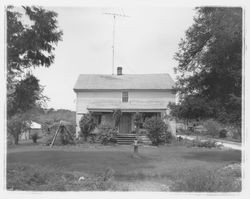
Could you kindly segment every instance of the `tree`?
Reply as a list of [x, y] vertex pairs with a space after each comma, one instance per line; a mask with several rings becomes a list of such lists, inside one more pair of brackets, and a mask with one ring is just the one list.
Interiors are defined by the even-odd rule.
[[84, 114], [81, 119], [80, 118], [79, 124], [81, 131], [81, 132], [83, 136], [85, 141], [87, 141], [87, 138], [92, 130], [96, 127], [96, 122], [95, 124], [94, 119], [92, 115], [90, 114], [92, 113], [86, 113], [88, 114]]
[[242, 63], [242, 8], [203, 7], [201, 8], [196, 8], [197, 15], [194, 19], [194, 23], [186, 32], [185, 38], [180, 41], [179, 50], [174, 57], [178, 62], [178, 66], [174, 69], [178, 75], [176, 89], [178, 92], [181, 99], [185, 101], [187, 95], [193, 96], [193, 100], [200, 99], [204, 100], [204, 106], [209, 105], [213, 110], [211, 116], [225, 123], [229, 123], [237, 125], [241, 125], [241, 115]]
[[[23, 6], [15, 9], [13, 6], [8, 6], [6, 10], [7, 18], [7, 118], [9, 123], [12, 124], [17, 123], [16, 118], [22, 119], [21, 115], [35, 106], [40, 106], [42, 101], [48, 99], [42, 95], [42, 88], [39, 84], [39, 80], [28, 72], [30, 68], [40, 67], [41, 66], [48, 67], [53, 63], [55, 56], [54, 54], [55, 46], [62, 38], [62, 31], [58, 30], [57, 21], [57, 13], [39, 7], [31, 6], [33, 7]], [[14, 128], [7, 128], [18, 131], [15, 135], [22, 130], [17, 128], [17, 127], [21, 128], [23, 125], [18, 125]], [[25, 14], [22, 13], [22, 8]], [[25, 15], [27, 18], [22, 17]], [[19, 122], [23, 124], [23, 121]]]
[[[7, 8], [7, 86], [8, 108], [11, 108], [13, 104], [11, 103], [15, 103], [15, 98], [13, 98], [13, 94], [16, 90], [16, 86], [25, 78], [27, 69], [41, 66], [48, 67], [53, 63], [55, 56], [54, 54], [55, 46], [62, 38], [62, 31], [58, 30], [57, 21], [57, 13], [43, 9], [43, 8], [34, 6], [30, 7], [24, 6], [21, 8], [25, 11], [25, 15], [28, 17], [29, 21], [26, 20], [26, 24], [24, 18], [20, 11], [15, 11], [15, 9], [12, 5]], [[26, 80], [26, 86], [31, 79], [30, 84], [33, 84], [35, 80], [30, 75], [29, 80]]]
[[212, 114], [213, 116], [213, 111], [210, 106], [211, 105], [207, 104], [206, 100], [202, 98], [200, 98], [196, 96], [191, 95], [187, 95], [181, 100], [179, 104], [171, 103], [168, 104], [168, 108], [170, 109], [170, 115], [174, 117], [185, 121], [187, 126], [191, 120], [199, 120], [209, 118]]
[[14, 140], [14, 144], [16, 144], [17, 145], [19, 141], [19, 136], [23, 130], [24, 131], [27, 130], [30, 124], [27, 121], [26, 123], [27, 115], [25, 114], [15, 114], [15, 115], [8, 119], [7, 122], [7, 132], [11, 135], [13, 136]]
[[14, 7], [10, 6], [7, 9], [7, 67], [9, 75], [17, 74], [19, 72], [24, 72], [24, 68], [25, 69], [32, 67], [37, 67], [42, 66], [49, 67], [53, 63], [55, 56], [54, 54], [55, 46], [62, 38], [62, 31], [58, 30], [57, 21], [57, 13], [43, 9], [43, 8], [34, 6], [30, 7], [24, 6], [22, 7], [24, 10], [30, 21], [28, 21], [29, 25], [24, 23], [23, 14], [19, 13], [21, 12], [14, 11]]
[[9, 95], [13, 101], [7, 103], [10, 103], [8, 107], [8, 115], [13, 115], [16, 113], [23, 113], [26, 111], [36, 107], [38, 104], [38, 102], [42, 103], [44, 99], [46, 99], [42, 94], [43, 89], [41, 88], [39, 84], [39, 80], [34, 76], [30, 74], [28, 74], [24, 80], [19, 81], [16, 85], [15, 91], [11, 94]]

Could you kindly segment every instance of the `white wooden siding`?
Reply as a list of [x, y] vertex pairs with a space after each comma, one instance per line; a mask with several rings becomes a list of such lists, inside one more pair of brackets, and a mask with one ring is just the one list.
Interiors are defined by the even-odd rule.
[[[76, 104], [76, 113], [77, 131], [79, 131], [79, 121], [83, 114], [88, 112], [88, 106], [92, 104], [103, 104], [113, 106], [111, 105], [122, 103], [122, 95], [122, 91], [93, 91], [91, 92], [78, 92], [76, 93], [77, 97]], [[156, 105], [159, 105], [163, 107], [167, 107], [168, 103], [171, 102], [175, 102], [175, 94], [173, 94], [169, 91], [128, 91], [128, 102], [123, 102], [124, 103], [129, 103], [135, 106], [142, 106], [147, 105], [149, 108], [151, 104], [153, 108], [155, 104]]]

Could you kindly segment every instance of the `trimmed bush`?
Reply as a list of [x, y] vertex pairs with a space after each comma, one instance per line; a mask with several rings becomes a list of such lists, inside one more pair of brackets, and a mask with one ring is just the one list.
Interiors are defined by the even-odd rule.
[[171, 132], [168, 131], [168, 127], [162, 119], [157, 117], [154, 117], [146, 119], [145, 123], [143, 124], [144, 128], [148, 131], [148, 136], [152, 143], [152, 144], [157, 146], [160, 144], [167, 142], [169, 142], [171, 137]]

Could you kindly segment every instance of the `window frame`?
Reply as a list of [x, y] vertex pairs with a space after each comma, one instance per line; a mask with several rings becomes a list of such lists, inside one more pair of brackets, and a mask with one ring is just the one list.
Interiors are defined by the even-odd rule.
[[129, 96], [128, 91], [122, 91], [122, 101], [123, 103], [127, 103], [129, 100]]

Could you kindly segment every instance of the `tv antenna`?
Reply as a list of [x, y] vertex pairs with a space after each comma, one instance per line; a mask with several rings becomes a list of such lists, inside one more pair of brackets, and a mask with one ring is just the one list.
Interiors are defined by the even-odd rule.
[[115, 27], [116, 17], [130, 17], [126, 15], [125, 15], [123, 11], [122, 9], [122, 14], [115, 13], [111, 12], [107, 12], [103, 14], [110, 15], [114, 16], [113, 17], [113, 38], [112, 53], [112, 75], [114, 75], [114, 71], [115, 59]]

